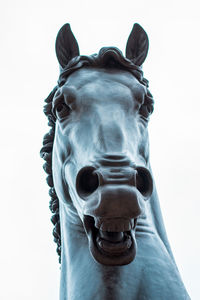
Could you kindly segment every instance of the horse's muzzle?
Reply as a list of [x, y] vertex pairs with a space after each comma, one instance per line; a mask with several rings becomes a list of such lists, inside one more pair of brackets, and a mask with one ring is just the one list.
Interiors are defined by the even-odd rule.
[[86, 201], [85, 206], [85, 213], [95, 217], [119, 217], [136, 218], [141, 214], [142, 210], [139, 199], [146, 200], [151, 196], [153, 188], [153, 182], [152, 177], [147, 168], [133, 165], [130, 161], [124, 158], [118, 159], [104, 159], [99, 160], [94, 166], [87, 166], [82, 168], [78, 173], [76, 180], [76, 189], [80, 198]]
[[153, 188], [153, 183], [151, 174], [146, 168], [133, 166], [127, 159], [109, 159], [100, 159], [95, 166], [87, 166], [81, 169], [78, 173], [76, 181], [76, 189], [78, 194], [85, 202], [83, 214], [84, 214], [84, 224], [89, 240], [90, 250], [94, 258], [100, 263], [110, 265], [121, 265], [129, 263], [134, 259], [136, 252], [136, 243], [134, 233], [136, 226], [137, 219], [143, 211], [143, 201], [148, 199], [151, 195]]

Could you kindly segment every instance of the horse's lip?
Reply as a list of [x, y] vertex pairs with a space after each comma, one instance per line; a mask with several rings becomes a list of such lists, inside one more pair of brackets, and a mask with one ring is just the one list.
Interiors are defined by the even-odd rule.
[[[101, 230], [96, 227], [95, 224], [94, 218], [90, 216], [84, 216], [84, 226], [88, 237], [89, 243], [89, 248], [92, 255], [95, 260], [100, 263], [106, 265], [124, 265], [129, 263], [134, 260], [136, 253], [136, 244], [135, 235], [136, 219], [134, 225], [132, 229], [128, 231], [121, 231], [122, 235], [122, 238], [109, 238], [109, 235], [105, 237]], [[115, 235], [117, 232], [107, 232]], [[121, 232], [118, 230], [118, 234]]]
[[109, 255], [116, 255], [118, 256], [125, 253], [131, 247], [132, 243], [131, 232], [125, 232], [121, 233], [120, 238], [116, 238], [112, 239], [108, 236], [100, 233], [102, 231], [99, 231], [99, 233], [96, 237], [96, 244], [99, 250], [102, 254]]

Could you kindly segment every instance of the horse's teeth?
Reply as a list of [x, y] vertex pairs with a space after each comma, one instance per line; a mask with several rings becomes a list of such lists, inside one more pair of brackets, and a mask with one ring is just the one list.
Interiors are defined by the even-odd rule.
[[103, 231], [114, 232], [122, 232], [129, 231], [134, 228], [135, 224], [135, 223], [134, 219], [111, 219], [95, 218], [95, 227]]
[[109, 223], [103, 222], [102, 223], [99, 229], [103, 231], [114, 232], [121, 232], [130, 231], [132, 227], [130, 222], [128, 221], [122, 223], [122, 222], [117, 223], [115, 222], [110, 221]]
[[103, 231], [114, 232], [118, 231], [116, 227], [116, 224], [109, 223], [111, 224], [102, 223], [100, 229], [101, 230]]

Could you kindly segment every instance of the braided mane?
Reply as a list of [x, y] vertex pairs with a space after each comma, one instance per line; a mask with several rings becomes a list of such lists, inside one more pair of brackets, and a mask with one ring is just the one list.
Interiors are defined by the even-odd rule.
[[[61, 241], [60, 228], [59, 205], [59, 200], [56, 194], [53, 181], [52, 170], [52, 154], [55, 131], [56, 121], [54, 116], [52, 113], [52, 102], [57, 89], [65, 83], [68, 76], [75, 71], [81, 68], [85, 67], [116, 68], [128, 71], [132, 73], [138, 80], [142, 84], [148, 87], [148, 81], [143, 77], [143, 73], [141, 67], [137, 66], [130, 60], [124, 57], [122, 53], [118, 48], [112, 47], [105, 47], [100, 49], [99, 53], [89, 56], [78, 56], [71, 59], [65, 68], [61, 70], [57, 86], [56, 86], [45, 100], [44, 112], [48, 119], [48, 124], [50, 128], [49, 132], [44, 136], [43, 141], [43, 146], [40, 151], [40, 155], [45, 161], [43, 167], [45, 171], [48, 175], [46, 179], [47, 183], [50, 187], [49, 194], [51, 198], [49, 205], [49, 207], [53, 215], [52, 214], [51, 220], [54, 225], [53, 234], [54, 240], [57, 244], [57, 252], [59, 256], [59, 261], [61, 264]], [[152, 96], [148, 91], [145, 101], [152, 101]]]

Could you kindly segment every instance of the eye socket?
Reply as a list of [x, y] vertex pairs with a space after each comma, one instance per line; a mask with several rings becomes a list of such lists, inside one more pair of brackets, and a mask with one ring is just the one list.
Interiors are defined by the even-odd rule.
[[54, 109], [55, 114], [58, 119], [60, 120], [65, 118], [69, 115], [71, 110], [69, 106], [67, 104], [63, 103], [59, 103]]
[[152, 114], [153, 110], [153, 105], [151, 104], [143, 104], [140, 108], [139, 112], [142, 117], [146, 119], [148, 119], [148, 117]]

